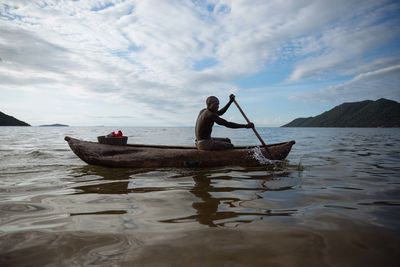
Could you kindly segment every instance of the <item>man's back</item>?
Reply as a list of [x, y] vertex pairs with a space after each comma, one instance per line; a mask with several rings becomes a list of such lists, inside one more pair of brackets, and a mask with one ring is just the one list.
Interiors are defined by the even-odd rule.
[[200, 111], [200, 112], [197, 119], [195, 129], [196, 140], [199, 140], [210, 139], [211, 137], [212, 128], [214, 123], [214, 118], [215, 116], [219, 117], [218, 116], [217, 114], [212, 112], [207, 109], [204, 109]]

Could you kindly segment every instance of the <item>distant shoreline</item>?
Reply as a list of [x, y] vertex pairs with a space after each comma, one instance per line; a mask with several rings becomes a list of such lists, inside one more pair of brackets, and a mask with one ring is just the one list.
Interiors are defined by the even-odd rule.
[[69, 125], [59, 124], [51, 124], [47, 125], [39, 125], [39, 127], [69, 127]]

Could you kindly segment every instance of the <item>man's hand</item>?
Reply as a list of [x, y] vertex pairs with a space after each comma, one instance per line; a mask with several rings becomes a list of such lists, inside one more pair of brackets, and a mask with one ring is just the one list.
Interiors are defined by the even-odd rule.
[[232, 93], [229, 97], [231, 102], [233, 102], [235, 99], [235, 95], [233, 94]]
[[247, 128], [254, 128], [255, 127], [253, 123], [251, 122], [247, 124], [246, 127]]

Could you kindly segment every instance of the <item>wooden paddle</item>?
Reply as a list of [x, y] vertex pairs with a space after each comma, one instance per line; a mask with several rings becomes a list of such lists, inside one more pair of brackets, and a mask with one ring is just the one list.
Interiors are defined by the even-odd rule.
[[[268, 148], [266, 144], [261, 137], [255, 128], [254, 126], [252, 129], [266, 151], [270, 158], [271, 159], [273, 160], [273, 157]], [[250, 123], [250, 121], [239, 105], [235, 99], [233, 101], [243, 116], [247, 122], [248, 123]]]

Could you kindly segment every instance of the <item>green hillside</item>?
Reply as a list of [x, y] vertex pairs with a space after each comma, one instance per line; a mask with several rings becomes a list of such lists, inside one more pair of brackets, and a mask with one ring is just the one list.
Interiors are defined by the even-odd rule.
[[30, 125], [13, 117], [8, 115], [1, 112], [0, 113], [0, 126], [30, 126]]
[[382, 98], [375, 101], [368, 100], [359, 102], [345, 103], [335, 107], [332, 109], [314, 117], [304, 118], [298, 118], [287, 124], [281, 127], [400, 127], [400, 105], [398, 102]]

